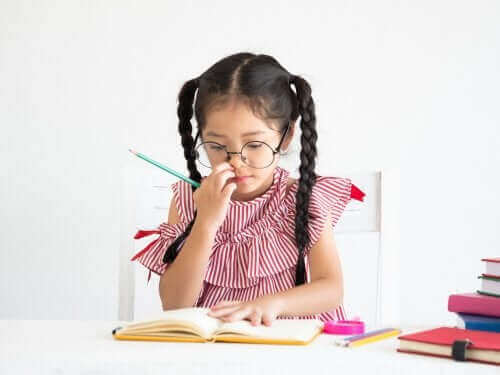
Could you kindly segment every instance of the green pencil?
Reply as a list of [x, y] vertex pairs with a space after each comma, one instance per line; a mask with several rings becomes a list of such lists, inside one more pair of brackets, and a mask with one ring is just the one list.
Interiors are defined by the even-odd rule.
[[146, 156], [131, 149], [129, 149], [130, 152], [142, 159], [166, 171], [187, 182], [196, 187], [200, 187], [200, 183], [197, 182], [168, 167], [165, 166], [151, 159]]

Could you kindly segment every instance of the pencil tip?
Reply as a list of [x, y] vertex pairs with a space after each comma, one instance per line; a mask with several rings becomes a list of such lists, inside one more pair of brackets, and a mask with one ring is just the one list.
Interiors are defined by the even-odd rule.
[[136, 152], [134, 150], [130, 149], [129, 150], [131, 153], [136, 154]]

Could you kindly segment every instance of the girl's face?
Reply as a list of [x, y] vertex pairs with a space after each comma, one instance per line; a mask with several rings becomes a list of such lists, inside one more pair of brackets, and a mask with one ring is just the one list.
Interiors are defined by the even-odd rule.
[[[206, 125], [201, 134], [202, 142], [215, 142], [226, 147], [227, 152], [240, 152], [244, 144], [253, 140], [267, 143], [275, 151], [283, 134], [278, 131], [275, 125], [273, 130], [264, 122], [253, 114], [247, 106], [240, 102], [234, 100], [222, 108], [215, 109], [209, 112], [206, 117]], [[231, 197], [232, 200], [245, 201], [251, 200], [261, 195], [270, 188], [273, 181], [273, 173], [279, 160], [279, 154], [275, 154], [273, 163], [264, 169], [253, 168], [243, 162], [240, 154], [230, 154], [229, 163], [233, 166], [236, 176], [244, 178], [231, 179], [227, 182], [236, 182], [237, 186]], [[293, 136], [294, 126], [290, 126], [280, 149], [286, 151]], [[218, 163], [211, 162], [213, 167]]]

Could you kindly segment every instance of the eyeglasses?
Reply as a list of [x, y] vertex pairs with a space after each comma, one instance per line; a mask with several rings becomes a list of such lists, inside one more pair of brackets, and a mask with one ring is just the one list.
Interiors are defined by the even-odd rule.
[[[275, 154], [279, 153], [281, 145], [288, 131], [289, 125], [288, 125], [276, 149], [274, 149], [266, 143], [261, 141], [251, 141], [244, 144], [240, 152], [231, 152], [227, 151], [227, 146], [214, 142], [203, 142], [196, 146], [194, 150], [195, 158], [204, 166], [211, 168], [213, 166], [230, 160], [230, 155], [235, 154], [239, 154], [243, 162], [252, 168], [261, 169], [266, 168], [274, 162]], [[200, 133], [198, 130], [194, 143], [195, 145]]]

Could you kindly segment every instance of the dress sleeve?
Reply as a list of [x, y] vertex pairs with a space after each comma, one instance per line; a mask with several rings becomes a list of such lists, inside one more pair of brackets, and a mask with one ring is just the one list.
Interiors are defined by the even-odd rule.
[[335, 227], [350, 200], [354, 199], [362, 201], [365, 194], [356, 186], [352, 182], [349, 178], [345, 178], [325, 176], [321, 176], [317, 178], [310, 197], [308, 233], [310, 240], [305, 249], [305, 254], [308, 255], [312, 247], [318, 240], [324, 228], [328, 215], [331, 215], [331, 226]]
[[[164, 223], [160, 224], [158, 228], [154, 230], [139, 230], [134, 237], [134, 239], [139, 239], [154, 234], [158, 234], [157, 238], [150, 242], [147, 246], [132, 257], [131, 261], [138, 261], [147, 268], [149, 269], [148, 284], [151, 277], [151, 271], [161, 276], [166, 269], [169, 263], [163, 263], [163, 256], [168, 248], [185, 230], [188, 225], [187, 222], [181, 222], [174, 224]], [[182, 242], [177, 250], [179, 252], [184, 242]]]

